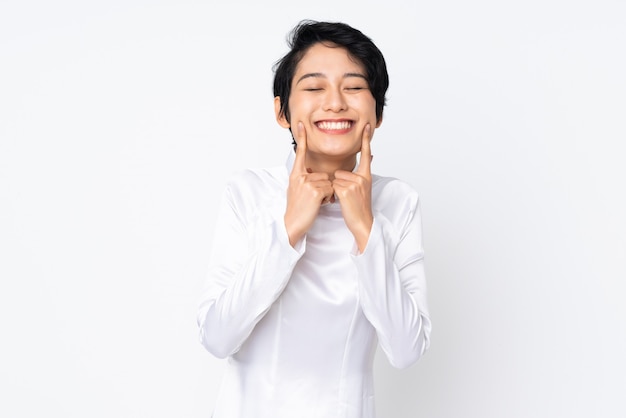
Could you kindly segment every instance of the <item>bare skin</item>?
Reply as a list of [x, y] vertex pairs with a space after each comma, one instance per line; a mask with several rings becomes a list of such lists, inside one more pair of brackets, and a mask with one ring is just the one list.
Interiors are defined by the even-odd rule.
[[373, 216], [371, 206], [371, 164], [372, 158], [370, 144], [372, 136], [372, 130], [370, 123], [366, 125], [362, 133], [361, 144], [361, 159], [358, 169], [354, 172], [341, 169], [337, 169], [330, 173], [326, 172], [315, 172], [306, 164], [307, 148], [307, 135], [303, 125], [300, 121], [297, 125], [297, 144], [295, 161], [289, 179], [289, 184], [287, 192], [287, 205], [284, 220], [290, 243], [293, 247], [303, 237], [313, 224], [322, 204], [334, 201], [335, 195], [339, 201], [346, 225], [353, 235], [360, 253], [365, 250], [373, 222]]

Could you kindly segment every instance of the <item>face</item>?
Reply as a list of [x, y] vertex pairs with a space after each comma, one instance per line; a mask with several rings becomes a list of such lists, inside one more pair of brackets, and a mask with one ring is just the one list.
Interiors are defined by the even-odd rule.
[[307, 134], [307, 155], [313, 158], [331, 160], [354, 159], [361, 147], [361, 139], [365, 126], [369, 123], [373, 129], [379, 126], [376, 121], [376, 102], [368, 87], [365, 70], [362, 65], [351, 58], [345, 48], [329, 46], [318, 43], [309, 48], [297, 66], [291, 87], [291, 93], [289, 98], [290, 124], [283, 115], [278, 114], [280, 103], [279, 98], [274, 99], [278, 123], [285, 128], [291, 128], [298, 142], [297, 130], [298, 122], [302, 122]]

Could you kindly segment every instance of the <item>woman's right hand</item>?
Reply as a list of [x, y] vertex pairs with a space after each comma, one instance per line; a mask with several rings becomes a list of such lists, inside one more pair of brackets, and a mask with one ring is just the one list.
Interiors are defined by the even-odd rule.
[[305, 128], [302, 122], [297, 123], [297, 143], [295, 161], [289, 179], [289, 183], [287, 191], [287, 206], [284, 218], [285, 225], [292, 248], [303, 237], [310, 228], [318, 214], [322, 204], [331, 201], [334, 195], [334, 189], [327, 173], [315, 173], [306, 167], [307, 140]]

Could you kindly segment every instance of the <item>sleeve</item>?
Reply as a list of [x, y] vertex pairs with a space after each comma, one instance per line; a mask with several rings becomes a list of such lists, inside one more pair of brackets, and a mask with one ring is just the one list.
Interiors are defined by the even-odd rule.
[[[223, 198], [218, 217], [206, 286], [200, 301], [197, 320], [200, 330], [200, 341], [207, 350], [217, 357], [223, 358], [236, 353], [257, 324], [269, 310], [284, 289], [298, 260], [304, 252], [305, 242], [301, 241], [294, 249], [289, 242], [283, 219], [284, 208], [263, 207], [261, 202], [248, 202], [241, 198], [239, 191], [231, 185], [227, 189]], [[253, 212], [247, 217], [243, 212]]]
[[409, 196], [402, 211], [401, 222], [392, 222], [381, 213], [375, 213], [373, 225], [367, 245], [362, 254], [353, 253], [353, 259], [358, 271], [359, 298], [364, 314], [376, 330], [380, 345], [392, 365], [398, 368], [405, 368], [416, 362], [429, 347], [431, 326], [426, 299], [426, 286], [423, 259], [421, 216], [417, 193]]

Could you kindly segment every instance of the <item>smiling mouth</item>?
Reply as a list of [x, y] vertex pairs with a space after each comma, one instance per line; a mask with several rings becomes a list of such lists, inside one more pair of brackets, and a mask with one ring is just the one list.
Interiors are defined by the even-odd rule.
[[320, 130], [327, 131], [346, 131], [350, 129], [353, 125], [353, 121], [348, 120], [334, 121], [329, 121], [325, 120], [314, 123]]

